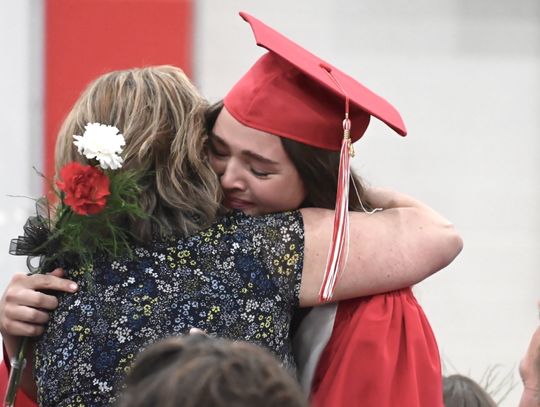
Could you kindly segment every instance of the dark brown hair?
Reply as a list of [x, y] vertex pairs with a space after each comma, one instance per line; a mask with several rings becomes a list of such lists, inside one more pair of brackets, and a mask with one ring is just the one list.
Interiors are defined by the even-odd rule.
[[[285, 151], [295, 166], [306, 189], [306, 197], [300, 207], [315, 207], [329, 209], [335, 208], [340, 156], [339, 152], [331, 151], [315, 147], [286, 138], [280, 137], [281, 142]], [[366, 210], [372, 209], [367, 201], [366, 203], [363, 181], [351, 170], [349, 209], [355, 211], [363, 211], [360, 198]], [[210, 106], [206, 116], [207, 130], [210, 135], [219, 114], [223, 107], [223, 101], [219, 101]]]
[[445, 407], [497, 407], [496, 403], [483, 387], [469, 377], [459, 374], [455, 374], [443, 378], [443, 396]]
[[291, 375], [280, 366], [278, 361], [266, 350], [250, 343], [210, 337], [203, 334], [196, 334], [183, 337], [168, 338], [150, 346], [138, 356], [125, 381], [126, 387], [121, 397], [119, 407], [171, 407], [175, 406], [190, 407], [307, 407], [307, 402], [298, 385]]

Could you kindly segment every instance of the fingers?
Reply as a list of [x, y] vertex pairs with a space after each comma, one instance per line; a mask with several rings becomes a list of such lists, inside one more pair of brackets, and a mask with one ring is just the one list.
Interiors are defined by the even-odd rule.
[[11, 281], [4, 294], [4, 300], [6, 304], [13, 304], [38, 308], [49, 310], [55, 309], [58, 305], [58, 301], [54, 295], [50, 295], [49, 292], [64, 292], [71, 293], [77, 291], [77, 285], [73, 282], [50, 274], [46, 275], [41, 275], [37, 274], [28, 276], [23, 274], [18, 274], [13, 276]]
[[8, 320], [2, 327], [2, 334], [6, 335], [30, 337], [34, 337], [42, 335], [45, 329], [45, 326], [41, 325], [30, 324], [18, 321], [12, 320]]
[[65, 273], [64, 274], [64, 269], [60, 268], [57, 268], [55, 269], [49, 273], [47, 274], [53, 275], [59, 277], [64, 277]]
[[56, 309], [58, 305], [58, 301], [55, 296], [29, 288], [7, 287], [5, 294], [5, 299], [6, 307], [12, 306], [21, 306], [37, 308], [47, 310], [52, 310]]
[[[30, 289], [42, 291], [57, 291], [69, 293], [77, 291], [78, 287], [76, 283], [70, 280], [63, 278], [63, 269], [55, 269], [53, 272], [45, 275], [40, 274], [36, 274], [29, 276], [19, 276], [20, 281]], [[27, 283], [24, 282], [24, 277], [28, 277], [29, 279]]]
[[44, 325], [49, 321], [49, 312], [27, 306], [21, 305], [15, 301], [15, 303], [11, 302], [6, 298], [3, 299], [0, 315], [0, 331], [2, 335], [23, 336], [36, 336], [43, 333]]
[[49, 320], [48, 312], [58, 308], [58, 300], [52, 293], [64, 292], [69, 293], [76, 292], [78, 288], [76, 283], [63, 277], [65, 272], [61, 269], [55, 269], [51, 273], [43, 275], [39, 274], [30, 275], [18, 274], [13, 276], [0, 301], [0, 330], [3, 334], [21, 336], [37, 336], [43, 333], [44, 327]]

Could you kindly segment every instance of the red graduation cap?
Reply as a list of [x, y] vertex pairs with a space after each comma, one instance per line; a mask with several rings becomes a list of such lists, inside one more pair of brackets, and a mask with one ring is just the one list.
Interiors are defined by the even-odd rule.
[[236, 84], [226, 96], [224, 102], [229, 113], [244, 125], [310, 145], [336, 151], [340, 149], [343, 134], [341, 123], [344, 117], [344, 108], [346, 99], [350, 100], [349, 115], [352, 124], [351, 135], [352, 142], [357, 141], [364, 133], [372, 115], [384, 122], [402, 136], [406, 136], [406, 128], [398, 111], [384, 99], [374, 93], [354, 79], [311, 53], [247, 13], [241, 11], [240, 15], [251, 25], [257, 44], [271, 51], [262, 56]]
[[351, 143], [361, 138], [368, 126], [371, 115], [378, 118], [402, 136], [406, 136], [406, 128], [398, 111], [384, 99], [371, 91], [354, 79], [321, 59], [245, 12], [239, 15], [250, 24], [258, 45], [268, 50], [234, 86], [224, 99], [224, 106], [235, 119], [246, 126], [313, 146], [335, 151], [341, 151], [341, 157], [333, 238], [324, 280], [320, 295], [322, 302], [331, 299], [338, 276], [345, 266], [348, 248], [348, 202], [350, 169], [349, 160]]

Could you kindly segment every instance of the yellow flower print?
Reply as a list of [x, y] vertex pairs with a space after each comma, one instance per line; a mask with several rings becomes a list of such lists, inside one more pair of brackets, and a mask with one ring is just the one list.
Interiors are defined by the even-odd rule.
[[88, 328], [86, 328], [80, 325], [75, 325], [72, 329], [72, 331], [79, 334], [78, 340], [81, 342], [85, 339], [85, 337], [89, 335], [90, 331], [90, 329]]
[[115, 370], [118, 371], [123, 371], [124, 373], [128, 373], [130, 369], [133, 362], [133, 353], [129, 353], [126, 357], [121, 358], [119, 361], [118, 365]]
[[190, 257], [188, 256], [190, 256], [190, 252], [187, 250], [183, 250], [179, 252], [178, 252], [177, 256], [180, 258]]
[[207, 321], [208, 322], [213, 320], [215, 315], [219, 313], [220, 313], [220, 307], [218, 306], [212, 306], [210, 311], [208, 312]]

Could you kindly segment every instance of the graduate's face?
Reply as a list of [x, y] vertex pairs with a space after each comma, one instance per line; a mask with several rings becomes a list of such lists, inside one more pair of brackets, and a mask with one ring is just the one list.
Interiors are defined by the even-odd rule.
[[303, 201], [306, 194], [304, 186], [299, 174], [283, 147], [279, 137], [245, 126], [236, 120], [224, 107], [216, 121], [209, 139], [209, 155], [211, 164], [218, 175], [225, 195], [225, 205], [232, 209], [238, 209], [250, 215], [257, 215], [290, 210], [298, 208]]

